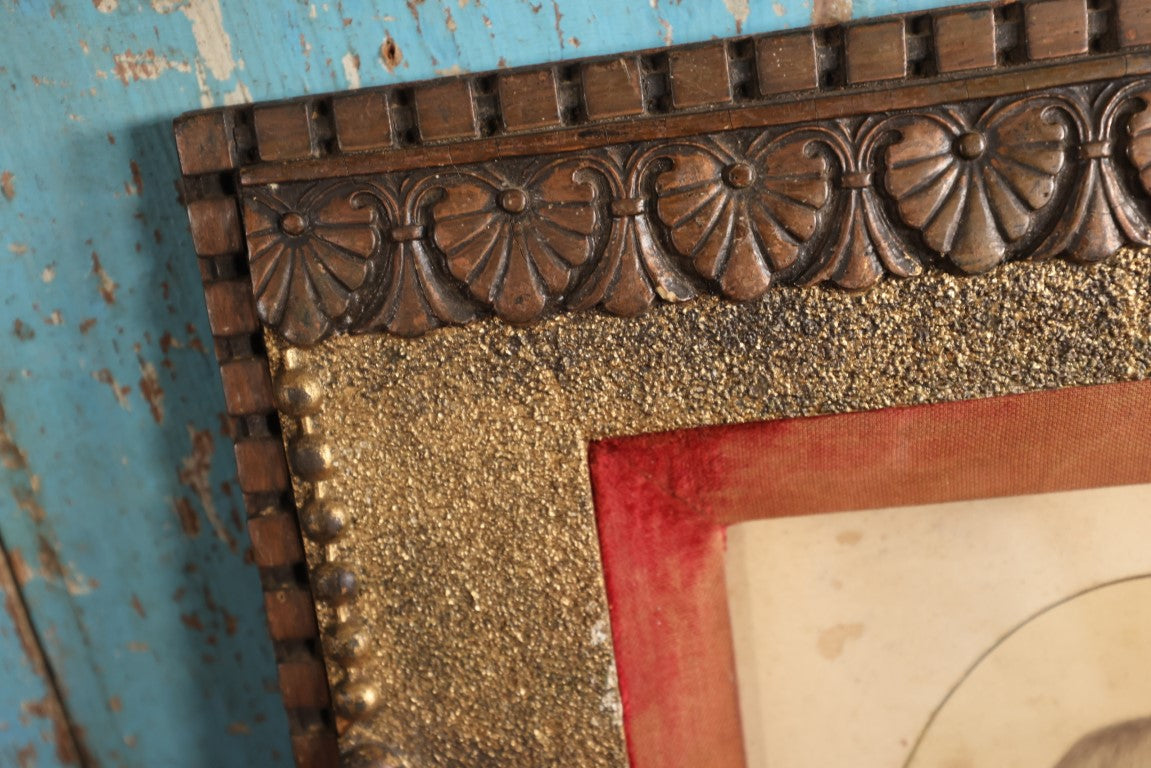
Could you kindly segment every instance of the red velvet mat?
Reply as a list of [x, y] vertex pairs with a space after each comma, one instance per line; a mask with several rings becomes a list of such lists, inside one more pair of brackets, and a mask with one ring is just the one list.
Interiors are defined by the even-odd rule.
[[724, 575], [725, 530], [728, 525], [752, 519], [921, 504], [1151, 482], [1151, 382], [1137, 382], [852, 414], [775, 421], [605, 440], [590, 446], [590, 466], [612, 622], [613, 638], [632, 768], [740, 768], [744, 762]]

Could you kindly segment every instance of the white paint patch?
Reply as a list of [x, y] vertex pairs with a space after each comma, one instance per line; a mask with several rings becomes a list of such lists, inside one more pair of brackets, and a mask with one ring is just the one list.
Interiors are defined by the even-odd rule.
[[197, 86], [200, 96], [200, 106], [203, 108], [210, 108], [214, 106], [214, 101], [212, 91], [207, 82], [207, 75], [204, 63], [198, 59], [195, 62], [194, 70], [197, 82]]
[[221, 81], [230, 79], [235, 69], [230, 38], [225, 30], [219, 0], [152, 0], [152, 8], [159, 13], [169, 13], [177, 9], [189, 19], [199, 55], [207, 70], [217, 80]]
[[608, 635], [607, 630], [608, 620], [605, 618], [599, 620], [591, 629], [591, 635], [590, 639], [593, 646], [605, 645], [608, 641]]
[[236, 87], [231, 91], [224, 95], [224, 104], [228, 106], [234, 105], [251, 103], [253, 99], [249, 89], [243, 81], [238, 81]]
[[749, 16], [750, 10], [749, 0], [723, 0], [726, 8], [736, 22], [737, 33], [742, 32], [743, 25]]
[[235, 66], [233, 59], [230, 38], [224, 28], [221, 8], [218, 0], [191, 0], [180, 9], [191, 22], [193, 35], [197, 44], [197, 48], [209, 71], [218, 80], [226, 80], [232, 76]]
[[44, 283], [50, 283], [55, 279], [56, 273], [56, 266], [54, 263], [44, 268], [41, 274], [41, 278]]
[[361, 87], [359, 67], [359, 57], [352, 52], [348, 52], [341, 58], [346, 83], [348, 88], [353, 89], [357, 89]]
[[469, 72], [457, 63], [450, 67], [437, 69], [435, 71], [436, 75], [447, 76], [452, 76], [464, 74]]

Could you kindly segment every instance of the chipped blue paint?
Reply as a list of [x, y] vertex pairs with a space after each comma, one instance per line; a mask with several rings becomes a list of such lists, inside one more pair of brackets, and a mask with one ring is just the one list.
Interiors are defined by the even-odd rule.
[[[216, 0], [87, 1], [1, 0], [0, 10], [0, 386], [9, 435], [22, 451], [27, 467], [0, 467], [6, 492], [0, 498], [0, 538], [28, 566], [24, 594], [70, 713], [100, 766], [287, 766], [291, 759], [255, 571], [243, 558], [247, 543], [196, 269], [174, 182], [178, 173], [169, 133], [170, 118], [187, 109], [521, 65], [810, 24], [810, 3], [797, 0], [601, 0], [542, 0], [282, 3], [265, 0], [223, 4]], [[22, 677], [16, 653], [0, 626], [0, 664], [9, 672], [0, 686], [0, 746], [40, 735], [41, 722], [20, 723], [20, 701], [41, 695]], [[940, 0], [856, 0], [857, 17], [932, 7]], [[41, 750], [39, 766], [53, 765], [49, 751]], [[390, 39], [396, 53], [386, 58], [380, 48]]]
[[5, 576], [6, 563], [0, 560], [0, 597], [4, 610], [0, 611], [0, 660], [3, 664], [3, 691], [0, 695], [0, 702], [11, 696], [19, 705], [0, 708], [0, 766], [56, 768], [62, 764], [56, 753], [53, 721], [42, 705], [52, 701], [53, 692], [28, 654], [36, 650], [27, 651], [13, 616], [22, 611], [14, 582], [9, 584]]

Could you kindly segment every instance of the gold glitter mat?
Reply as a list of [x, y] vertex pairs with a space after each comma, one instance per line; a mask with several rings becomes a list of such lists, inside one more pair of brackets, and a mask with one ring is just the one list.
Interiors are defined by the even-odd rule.
[[[523, 330], [493, 321], [407, 340], [381, 335], [336, 337], [312, 349], [294, 349], [268, 335], [274, 372], [295, 369], [317, 378], [324, 398], [305, 428], [324, 442], [335, 471], [318, 488], [295, 477], [297, 500], [319, 494], [343, 502], [350, 513], [346, 532], [328, 545], [308, 544], [309, 563], [345, 562], [358, 578], [358, 594], [343, 607], [320, 606], [321, 624], [329, 634], [338, 622], [351, 622], [338, 641], [325, 639], [331, 681], [366, 711], [361, 720], [344, 722], [343, 747], [371, 741], [397, 746], [418, 766], [623, 766], [627, 763], [586, 459], [588, 441], [607, 436], [990, 396], [1041, 389], [1147, 378], [1151, 372], [1151, 251], [1125, 251], [1101, 266], [1085, 267], [1055, 261], [1008, 264], [990, 275], [964, 278], [942, 274], [885, 283], [860, 296], [835, 290], [779, 288], [757, 302], [741, 305], [702, 300], [683, 306], [664, 306], [632, 320], [587, 314], [563, 316]], [[285, 420], [289, 445], [302, 424]], [[346, 650], [359, 642], [363, 652], [351, 662]]]

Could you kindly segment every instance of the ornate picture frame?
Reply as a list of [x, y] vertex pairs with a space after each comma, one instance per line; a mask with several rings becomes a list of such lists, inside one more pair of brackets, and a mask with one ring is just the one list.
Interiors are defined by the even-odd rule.
[[622, 435], [966, 399], [1149, 378], [1151, 227], [1151, 7], [1141, 0], [1043, 0], [1006, 5], [981, 5], [604, 58], [187, 114], [175, 121], [183, 187], [236, 444], [237, 463], [299, 765], [420, 765], [628, 765], [628, 759], [588, 468], [588, 443]]

